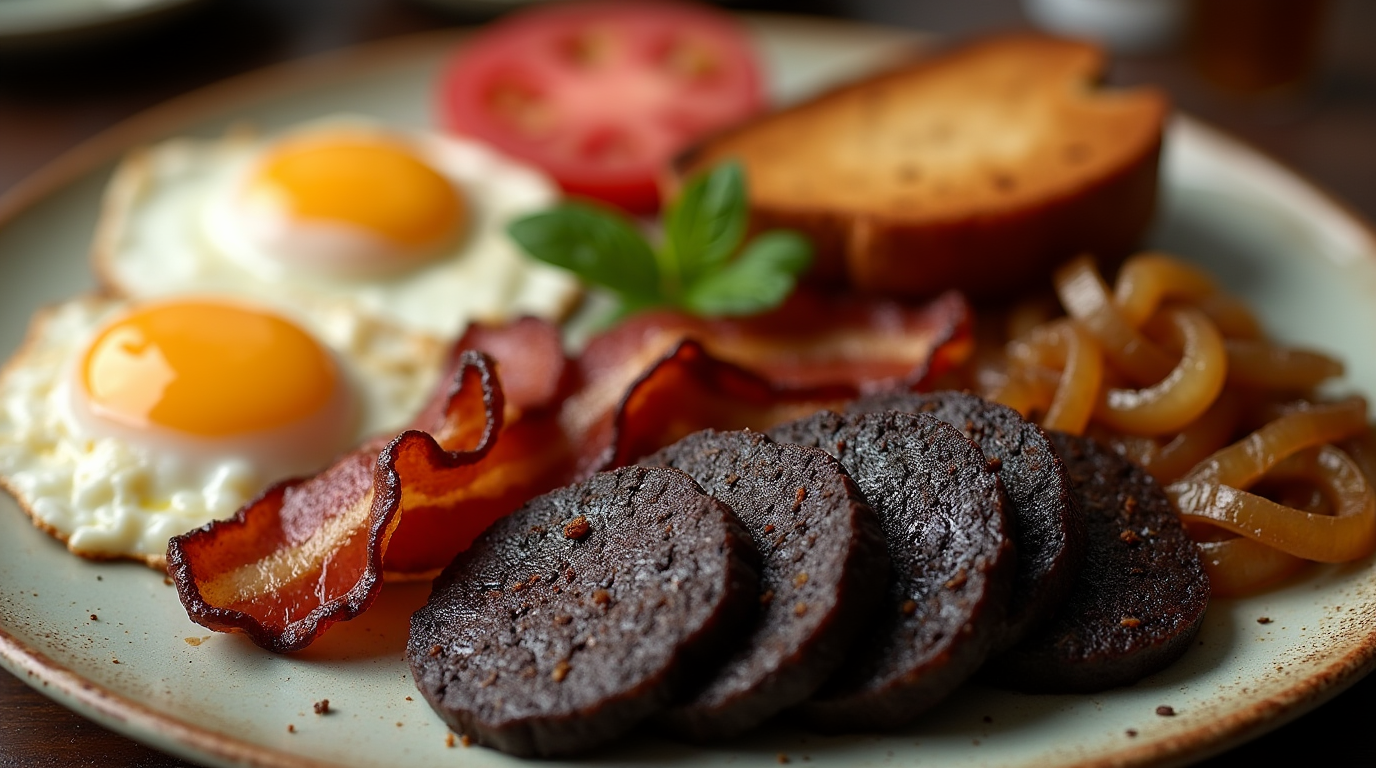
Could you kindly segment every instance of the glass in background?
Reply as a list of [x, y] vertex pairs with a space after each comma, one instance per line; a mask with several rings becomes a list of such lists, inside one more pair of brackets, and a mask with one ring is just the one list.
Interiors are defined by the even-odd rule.
[[1191, 7], [1188, 38], [1188, 51], [1191, 60], [1202, 76], [1214, 84], [1232, 91], [1253, 94], [1292, 89], [1302, 84], [1314, 70], [1319, 58], [1323, 23], [1328, 4], [1326, 0], [1194, 0]]

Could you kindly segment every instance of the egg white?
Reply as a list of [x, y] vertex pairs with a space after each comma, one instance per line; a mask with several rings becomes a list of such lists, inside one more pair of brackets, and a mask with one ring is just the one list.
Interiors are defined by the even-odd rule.
[[[126, 310], [129, 302], [101, 297], [83, 297], [49, 308], [35, 316], [26, 342], [0, 375], [0, 481], [40, 527], [64, 541], [73, 552], [91, 558], [130, 558], [163, 565], [168, 538], [229, 515], [274, 481], [316, 469], [279, 452], [259, 450], [243, 442], [216, 447], [160, 433], [98, 424], [82, 408], [74, 373], [91, 340], [106, 323]], [[350, 393], [348, 408], [338, 413], [353, 423], [335, 447], [342, 452], [367, 436], [393, 433], [405, 425], [424, 403], [439, 377], [446, 346], [431, 337], [412, 333], [337, 307], [316, 305], [290, 316], [333, 353]]]
[[[304, 298], [335, 301], [354, 311], [442, 337], [455, 338], [471, 320], [495, 321], [522, 315], [561, 319], [577, 302], [581, 290], [572, 275], [526, 258], [504, 231], [513, 218], [549, 207], [559, 199], [556, 186], [541, 172], [510, 159], [478, 142], [426, 133], [389, 130], [366, 118], [341, 116], [306, 124], [276, 137], [286, 139], [318, 131], [350, 131], [402, 137], [460, 192], [468, 211], [466, 232], [441, 255], [400, 272], [380, 276], [347, 264], [353, 256], [376, 250], [376, 244], [345, 228], [318, 226], [285, 232], [281, 243], [310, 250], [295, 263], [287, 263], [253, 238], [239, 196], [246, 178], [273, 143], [241, 127], [216, 140], [174, 139], [131, 153], [117, 170], [106, 192], [93, 253], [97, 273], [109, 291], [135, 299], [194, 291], [244, 295], [275, 306], [294, 307]], [[338, 271], [311, 267], [321, 253], [335, 253], [346, 263]]]

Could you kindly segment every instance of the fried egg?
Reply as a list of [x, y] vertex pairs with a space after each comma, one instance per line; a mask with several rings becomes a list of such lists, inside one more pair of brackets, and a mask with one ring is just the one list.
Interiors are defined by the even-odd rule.
[[557, 200], [557, 188], [542, 172], [507, 158], [478, 142], [419, 132], [402, 132], [359, 117], [334, 117], [261, 139], [242, 127], [217, 140], [173, 139], [130, 154], [117, 170], [107, 190], [93, 252], [97, 273], [112, 292], [135, 299], [200, 291], [244, 295], [278, 307], [296, 307], [304, 299], [333, 302], [413, 330], [453, 338], [473, 319], [496, 320], [527, 314], [557, 319], [569, 311], [579, 296], [578, 282], [565, 272], [527, 259], [504, 231], [514, 217], [549, 207]]
[[27, 341], [0, 378], [0, 480], [39, 527], [60, 538], [77, 554], [98, 558], [133, 558], [160, 565], [170, 537], [229, 515], [277, 479], [315, 472], [368, 436], [396, 432], [421, 408], [439, 376], [446, 347], [435, 339], [336, 308], [308, 307], [293, 315], [224, 297], [192, 296], [137, 302], [87, 296], [50, 308], [35, 317]]

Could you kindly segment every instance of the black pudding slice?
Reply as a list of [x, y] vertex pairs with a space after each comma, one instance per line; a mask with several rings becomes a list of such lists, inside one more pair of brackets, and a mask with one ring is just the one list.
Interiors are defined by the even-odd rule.
[[848, 413], [895, 411], [929, 414], [955, 427], [980, 447], [987, 459], [994, 462], [1008, 497], [1011, 529], [1019, 561], [1005, 625], [995, 645], [994, 653], [1006, 650], [1053, 616], [1071, 591], [1084, 559], [1086, 535], [1083, 519], [1071, 497], [1067, 475], [1045, 432], [1012, 409], [957, 390], [923, 393], [901, 391], [874, 395], [855, 401], [847, 409]]
[[1202, 622], [1209, 596], [1209, 583], [1194, 543], [1189, 539], [1168, 498], [1150, 475], [1109, 449], [1089, 439], [1052, 432], [1051, 439], [1070, 477], [1072, 491], [1083, 513], [1089, 536], [1085, 565], [1069, 598], [1052, 622], [999, 659], [991, 679], [1018, 689], [1036, 692], [1092, 692], [1128, 684], [1169, 665], [1185, 652]]
[[749, 537], [727, 506], [703, 492], [687, 475], [673, 469], [627, 467], [537, 497], [493, 526], [439, 576], [428, 603], [412, 616], [407, 653], [413, 677], [428, 702], [453, 729], [484, 744], [522, 757], [566, 754], [590, 748], [623, 734], [682, 694], [686, 685], [720, 662], [752, 618], [758, 601], [756, 559]]
[[880, 523], [840, 464], [827, 453], [809, 447], [777, 444], [757, 432], [698, 432], [644, 459], [641, 464], [678, 468], [693, 477], [706, 491], [731, 507], [752, 536], [761, 556], [760, 592], [761, 612], [752, 632], [711, 679], [685, 701], [659, 715], [660, 723], [679, 735], [702, 741], [732, 736], [750, 729], [778, 711], [806, 700], [834, 671], [880, 600], [888, 575], [888, 559]]
[[881, 607], [842, 667], [800, 711], [813, 727], [830, 732], [884, 729], [908, 723], [957, 687], [983, 663], [1002, 625], [1016, 563], [1007, 532], [1004, 490], [979, 448], [947, 424], [931, 416], [892, 412], [847, 416], [826, 411], [776, 428], [768, 434], [778, 442], [808, 445], [832, 453], [846, 469], [881, 520], [891, 563], [891, 576]]

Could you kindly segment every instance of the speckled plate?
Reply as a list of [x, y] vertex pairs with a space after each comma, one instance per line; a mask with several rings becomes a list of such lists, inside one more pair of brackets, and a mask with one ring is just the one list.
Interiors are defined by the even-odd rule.
[[[407, 764], [494, 766], [516, 762], [491, 750], [446, 747], [446, 728], [415, 693], [403, 657], [407, 616], [426, 598], [426, 585], [389, 585], [371, 612], [337, 628], [304, 653], [277, 657], [235, 636], [214, 636], [189, 621], [163, 577], [136, 564], [81, 562], [32, 526], [12, 503], [0, 500], [0, 663], [58, 701], [109, 727], [169, 752], [210, 764], [384, 766]], [[592, 758], [603, 765], [776, 765], [781, 754], [797, 762], [854, 766], [917, 762], [947, 766], [1164, 765], [1194, 760], [1273, 727], [1338, 693], [1376, 663], [1376, 573], [1370, 561], [1315, 570], [1285, 589], [1242, 601], [1214, 601], [1197, 644], [1177, 665], [1130, 688], [1089, 696], [1024, 696], [971, 685], [909, 731], [883, 736], [822, 738], [776, 725], [741, 741], [703, 750], [637, 736]], [[1260, 155], [1198, 123], [1181, 117], [1171, 126], [1164, 170], [1164, 206], [1152, 243], [1205, 264], [1258, 309], [1276, 335], [1338, 353], [1350, 364], [1345, 387], [1376, 396], [1376, 358], [1368, 330], [1376, 327], [1376, 239], [1363, 223], [1318, 190]], [[34, 308], [91, 287], [85, 258], [103, 184], [120, 150], [175, 133], [214, 135], [232, 120], [249, 118], [270, 129], [335, 111], [365, 112], [412, 126], [428, 124], [428, 85], [444, 52], [461, 39], [453, 33], [394, 42], [276, 69], [225, 83], [145, 114], [70, 153], [0, 202], [0, 349], [14, 349]], [[790, 99], [898, 56], [917, 38], [894, 30], [755, 16], [750, 21], [767, 57], [777, 98]], [[331, 714], [315, 716], [311, 704], [327, 697]], [[1156, 716], [1159, 705], [1173, 706], [1176, 717]]]

